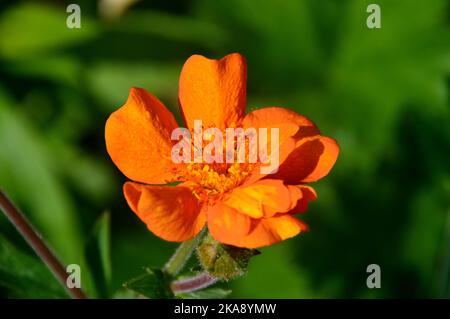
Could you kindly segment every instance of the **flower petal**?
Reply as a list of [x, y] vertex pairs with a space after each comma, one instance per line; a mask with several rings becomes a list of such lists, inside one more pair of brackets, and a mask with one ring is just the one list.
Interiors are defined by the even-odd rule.
[[[312, 121], [301, 115], [289, 109], [280, 107], [267, 107], [249, 112], [242, 121], [242, 126], [245, 128], [267, 128], [268, 141], [265, 143], [269, 150], [271, 148], [270, 133], [269, 134], [271, 128], [279, 128], [279, 163], [281, 164], [296, 147], [296, 142], [304, 138], [321, 134], [319, 130]], [[247, 182], [250, 184], [270, 174], [262, 174], [260, 168], [266, 164], [257, 163], [254, 168]], [[272, 178], [270, 175], [268, 178]]]
[[[307, 229], [306, 225], [298, 219], [290, 215], [282, 214], [284, 215], [276, 215], [270, 218], [256, 219], [251, 219], [252, 223], [251, 230], [248, 234], [239, 236], [232, 229], [229, 231], [219, 231], [215, 228], [209, 228], [212, 236], [217, 240], [225, 244], [246, 248], [258, 248], [274, 244], [278, 242], [294, 236]], [[208, 215], [208, 226], [210, 219]]]
[[249, 185], [244, 185], [233, 190], [224, 203], [239, 212], [253, 218], [271, 217], [277, 213], [282, 213], [288, 211], [295, 206], [297, 201], [301, 196], [295, 192], [291, 192], [289, 188], [282, 183], [284, 181], [267, 179], [258, 181], [256, 183]]
[[193, 55], [185, 63], [181, 72], [179, 84], [179, 99], [182, 113], [188, 128], [193, 128], [194, 120], [202, 120], [204, 127], [217, 127], [220, 129], [236, 126], [241, 120], [245, 114], [246, 100], [246, 90], [247, 70], [245, 58], [241, 54], [233, 53], [219, 60], [209, 59], [199, 55]]
[[254, 128], [279, 128], [279, 136], [280, 144], [284, 142], [287, 137], [296, 136], [297, 138], [317, 135], [321, 134], [319, 130], [312, 121], [301, 115], [289, 109], [280, 107], [267, 107], [252, 111], [246, 115], [242, 122], [242, 126], [245, 128], [253, 127]]
[[169, 241], [180, 242], [188, 240], [194, 237], [204, 227], [206, 220], [206, 215], [198, 201], [193, 195], [189, 188], [182, 186], [149, 186], [131, 182], [124, 183], [124, 191], [125, 197], [130, 207], [147, 226], [149, 230], [162, 239]]
[[303, 197], [303, 194], [300, 188], [296, 186], [292, 185], [287, 185], [288, 190], [290, 194], [290, 197], [294, 200], [291, 200], [289, 208], [289, 210], [291, 210], [297, 206], [297, 202]]
[[132, 88], [125, 104], [111, 115], [106, 123], [105, 131], [106, 147], [111, 158], [118, 168], [129, 178], [136, 181], [149, 184], [165, 184], [175, 180], [175, 172], [177, 168], [171, 159], [172, 142], [171, 137], [172, 130], [178, 126], [174, 117], [170, 111], [154, 96], [143, 89]]
[[251, 225], [251, 219], [247, 215], [240, 213], [233, 208], [222, 203], [217, 203], [217, 204], [209, 208], [207, 212], [208, 224], [208, 228], [211, 233], [221, 238], [226, 238], [236, 236], [244, 236], [249, 233]]
[[317, 195], [314, 189], [311, 187], [304, 185], [292, 186], [294, 185], [288, 185], [289, 189], [293, 192], [298, 194], [298, 192], [300, 192], [300, 196], [297, 201], [295, 205], [296, 206], [291, 207], [289, 213], [292, 214], [302, 213], [306, 211], [308, 206], [309, 202], [317, 199]]
[[339, 147], [336, 141], [332, 138], [321, 136], [315, 136], [313, 137], [303, 138], [297, 143], [297, 147], [293, 150], [281, 164], [277, 173], [270, 175], [270, 179], [281, 179], [287, 184], [295, 184], [311, 182], [315, 181], [327, 175], [335, 163], [339, 152]]
[[[296, 141], [294, 137], [288, 137], [280, 146], [278, 157], [279, 164], [277, 168], [275, 166], [272, 173], [267, 173], [261, 169], [270, 163], [260, 163], [262, 162], [255, 163], [251, 172], [247, 179], [245, 180], [244, 185], [249, 185], [253, 184], [259, 180], [263, 179], [265, 177], [272, 179], [273, 174], [277, 172], [280, 164], [284, 162], [285, 160], [292, 152], [296, 147]], [[272, 163], [269, 164], [272, 165]]]

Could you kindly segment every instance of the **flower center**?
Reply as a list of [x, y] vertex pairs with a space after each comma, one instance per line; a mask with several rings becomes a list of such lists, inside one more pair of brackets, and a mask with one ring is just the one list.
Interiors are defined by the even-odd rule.
[[187, 173], [186, 180], [193, 183], [193, 192], [196, 197], [202, 200], [207, 200], [219, 197], [228, 191], [242, 184], [253, 168], [253, 165], [248, 163], [236, 163], [232, 164], [222, 163], [214, 163], [210, 164], [198, 163], [192, 163], [187, 166]]

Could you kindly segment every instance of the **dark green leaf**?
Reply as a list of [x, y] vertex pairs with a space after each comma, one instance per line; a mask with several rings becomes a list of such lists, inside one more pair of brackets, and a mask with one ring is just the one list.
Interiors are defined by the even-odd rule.
[[110, 241], [110, 216], [109, 212], [104, 212], [97, 221], [89, 238], [86, 245], [86, 250], [87, 262], [92, 273], [95, 284], [98, 297], [104, 298], [109, 297], [110, 290], [111, 270]]
[[78, 220], [73, 203], [68, 192], [55, 174], [49, 160], [50, 153], [44, 139], [40, 138], [41, 134], [18, 110], [17, 106], [0, 104], [0, 143], [2, 150], [0, 154], [0, 184], [16, 204], [28, 208], [25, 213], [63, 260], [67, 263], [80, 263], [79, 257], [82, 253], [82, 237]]
[[23, 298], [67, 298], [68, 296], [63, 287], [59, 284], [45, 265], [36, 257], [29, 256], [18, 249], [13, 245], [4, 237], [0, 235], [0, 289], [5, 290], [8, 297]]
[[174, 296], [170, 289], [170, 278], [162, 270], [158, 269], [153, 269], [147, 268], [146, 273], [125, 283], [124, 287], [132, 290], [146, 297], [154, 299], [173, 298]]
[[169, 14], [158, 11], [144, 10], [146, 11], [134, 11], [130, 12], [122, 19], [121, 24], [116, 25], [121, 32], [126, 31], [132, 33], [148, 34], [175, 41], [201, 44], [207, 47], [220, 47], [229, 38], [229, 34], [222, 28], [218, 27], [216, 23]]

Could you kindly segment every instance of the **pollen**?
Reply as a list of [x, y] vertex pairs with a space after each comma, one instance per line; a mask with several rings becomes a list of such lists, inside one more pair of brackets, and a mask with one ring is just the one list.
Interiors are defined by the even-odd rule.
[[231, 164], [221, 163], [206, 164], [200, 163], [191, 163], [187, 165], [187, 173], [183, 178], [192, 185], [193, 193], [198, 199], [209, 201], [220, 197], [227, 192], [242, 184], [249, 175], [253, 167], [251, 164], [245, 163], [235, 163]]

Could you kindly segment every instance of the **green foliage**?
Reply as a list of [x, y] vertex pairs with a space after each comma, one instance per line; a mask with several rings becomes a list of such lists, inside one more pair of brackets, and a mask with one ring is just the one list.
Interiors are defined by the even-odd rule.
[[124, 288], [130, 289], [146, 297], [154, 299], [173, 298], [174, 296], [170, 289], [169, 285], [170, 281], [169, 282], [170, 277], [161, 270], [157, 269], [146, 268], [144, 274], [129, 281], [124, 284]]
[[68, 298], [67, 294], [61, 286], [56, 280], [45, 265], [36, 257], [32, 257], [20, 251], [5, 238], [0, 235], [0, 291], [5, 289], [7, 297], [36, 298]]
[[87, 17], [83, 17], [83, 28], [78, 32], [73, 32], [64, 26], [66, 21], [66, 15], [65, 10], [59, 10], [46, 4], [26, 3], [22, 3], [4, 12], [0, 21], [0, 55], [11, 58], [47, 53], [51, 51], [74, 45], [74, 44], [94, 38], [97, 33], [95, 26]]
[[11, 105], [0, 104], [0, 145], [2, 145], [2, 152], [0, 152], [0, 183], [10, 196], [19, 203], [26, 203], [26, 207], [32, 214], [31, 219], [49, 242], [61, 253], [63, 260], [70, 260], [77, 257], [81, 252], [81, 235], [72, 199], [53, 171], [51, 156], [44, 138], [38, 132], [28, 120], [15, 108]]
[[103, 298], [110, 296], [111, 275], [112, 269], [111, 263], [110, 238], [110, 214], [105, 211], [99, 218], [95, 224], [91, 234], [86, 244], [86, 254], [87, 262], [95, 280], [97, 296]]
[[129, 32], [135, 34], [147, 34], [178, 42], [185, 43], [190, 45], [195, 44], [199, 44], [211, 48], [217, 48], [229, 36], [226, 31], [218, 26], [213, 22], [207, 21], [186, 16], [179, 16], [151, 10], [143, 10], [141, 11], [134, 11], [124, 16], [120, 24], [113, 26], [112, 28], [121, 32]]
[[[142, 265], [162, 266], [176, 246], [154, 237], [125, 204], [121, 189], [124, 178], [111, 162], [104, 147], [104, 124], [108, 115], [125, 102], [130, 86], [144, 87], [156, 95], [181, 119], [177, 106], [178, 74], [185, 59], [196, 52], [216, 59], [230, 52], [242, 52], [248, 59], [248, 110], [273, 105], [287, 106], [312, 119], [325, 134], [338, 140], [342, 151], [335, 167], [326, 179], [314, 184], [319, 197], [302, 217], [310, 226], [310, 232], [271, 247], [263, 248], [261, 256], [252, 259], [247, 275], [228, 283], [233, 289], [232, 297], [296, 298], [335, 297], [449, 297], [450, 259], [449, 213], [450, 184], [449, 75], [450, 71], [449, 4], [447, 0], [380, 0], [382, 29], [370, 30], [366, 26], [368, 0], [288, 0], [280, 1], [200, 0], [162, 3], [141, 1], [114, 21], [104, 20], [93, 1], [81, 0], [82, 29], [67, 29], [65, 4], [53, 1], [2, 1], [0, 8], [0, 185], [35, 225], [65, 263], [78, 263], [83, 270], [82, 285], [92, 297], [131, 297], [123, 293], [122, 282], [138, 275]], [[0, 295], [11, 297], [68, 297], [48, 272], [29, 251], [5, 218], [0, 215]], [[128, 286], [147, 297], [159, 297], [148, 290], [158, 282], [168, 285], [158, 270], [150, 270]], [[365, 286], [366, 266], [372, 263], [380, 264], [383, 289], [370, 290]], [[224, 297], [226, 292], [213, 288], [184, 297]], [[159, 296], [173, 297], [164, 289]], [[113, 268], [108, 262], [110, 251]]]

